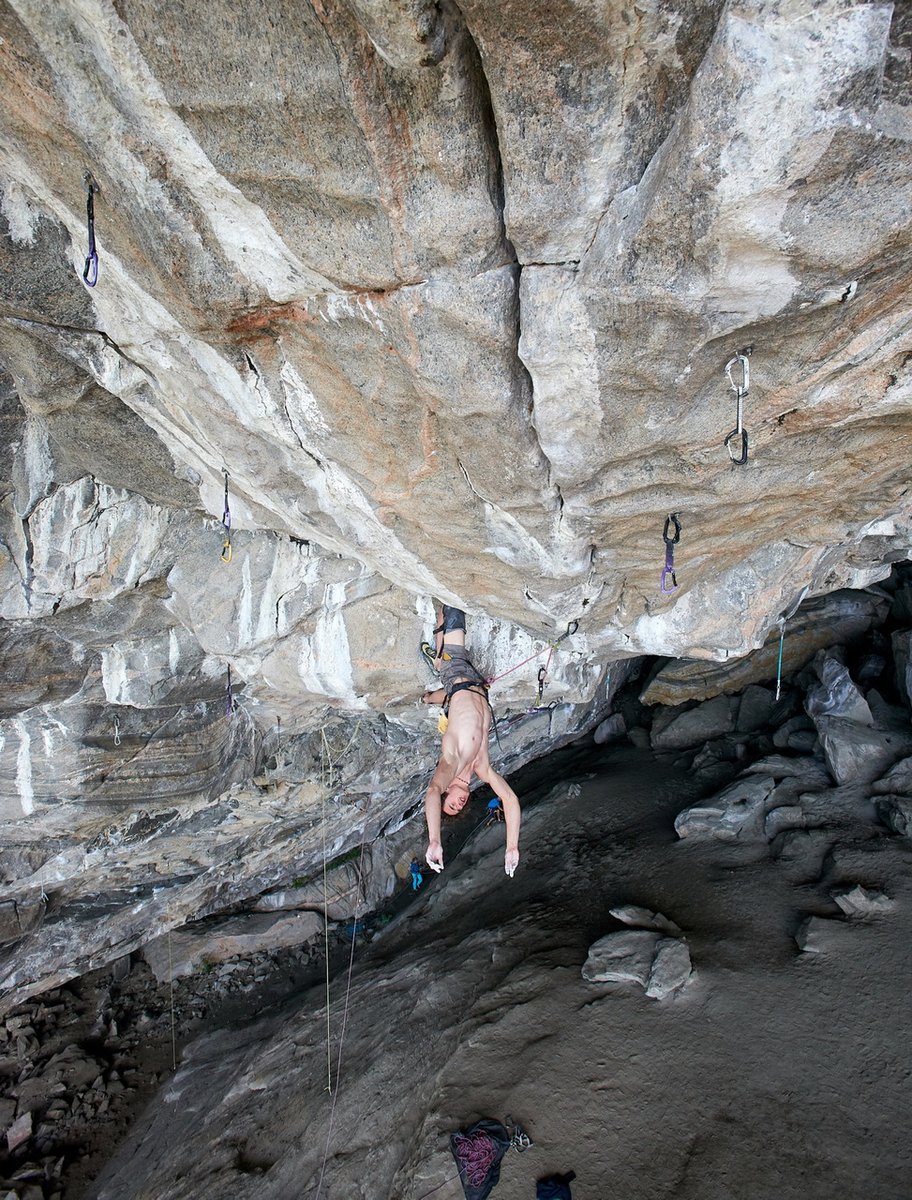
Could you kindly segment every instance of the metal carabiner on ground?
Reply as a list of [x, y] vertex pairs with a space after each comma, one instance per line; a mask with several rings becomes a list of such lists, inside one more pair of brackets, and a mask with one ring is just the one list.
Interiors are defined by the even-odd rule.
[[[748, 393], [750, 384], [749, 355], [751, 349], [747, 348], [731, 358], [726, 365], [725, 370], [732, 389], [736, 395], [736, 427], [724, 438], [724, 445], [728, 452], [732, 463], [736, 465], [745, 465], [748, 460], [748, 434], [743, 425], [743, 402]], [[732, 371], [740, 366], [740, 382], [735, 379]]]
[[93, 176], [87, 171], [84, 177], [84, 181], [87, 192], [87, 200], [86, 204], [88, 235], [88, 253], [86, 258], [82, 277], [87, 286], [94, 287], [97, 282], [98, 274], [98, 258], [96, 246], [94, 226], [94, 193], [99, 190]]

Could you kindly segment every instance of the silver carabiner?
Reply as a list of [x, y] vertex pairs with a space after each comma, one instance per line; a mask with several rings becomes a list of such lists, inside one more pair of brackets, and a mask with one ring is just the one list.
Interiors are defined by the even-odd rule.
[[114, 735], [113, 742], [116, 747], [120, 746], [122, 741], [121, 736], [121, 731], [120, 720], [116, 714], [113, 719], [114, 729]]
[[[733, 356], [726, 365], [725, 370], [732, 389], [736, 395], [736, 427], [724, 438], [724, 444], [733, 463], [737, 465], [744, 465], [748, 460], [748, 435], [743, 426], [743, 402], [750, 387], [749, 348]], [[740, 381], [736, 381], [732, 371], [740, 366]]]

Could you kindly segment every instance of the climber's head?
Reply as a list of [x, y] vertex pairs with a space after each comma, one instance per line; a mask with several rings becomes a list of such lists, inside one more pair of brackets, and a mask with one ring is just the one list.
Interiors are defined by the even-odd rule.
[[463, 780], [456, 778], [452, 782], [443, 794], [443, 812], [449, 816], [455, 816], [462, 812], [469, 798], [469, 788]]

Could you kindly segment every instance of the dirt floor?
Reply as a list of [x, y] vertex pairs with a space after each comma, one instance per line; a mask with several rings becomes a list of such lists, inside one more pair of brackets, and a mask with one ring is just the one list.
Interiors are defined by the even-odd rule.
[[[789, 834], [771, 845], [677, 841], [672, 819], [695, 795], [687, 776], [641, 751], [627, 749], [549, 764], [564, 780], [551, 786], [529, 780], [521, 867], [513, 881], [502, 876], [502, 830], [478, 828], [454, 858], [457, 843], [474, 828], [474, 816], [452, 834], [448, 869], [358, 952], [347, 1001], [345, 970], [336, 978], [331, 1014], [333, 1062], [344, 1051], [332, 1096], [326, 1090], [326, 1016], [320, 987], [301, 995], [269, 1019], [208, 1037], [191, 1048], [185, 1066], [149, 1109], [86, 1195], [100, 1199], [289, 1200], [458, 1200], [463, 1195], [447, 1145], [448, 1132], [483, 1116], [521, 1121], [535, 1145], [505, 1159], [496, 1200], [532, 1200], [536, 1177], [574, 1169], [573, 1200], [692, 1198], [696, 1200], [830, 1200], [835, 1196], [897, 1200], [908, 1195], [908, 1115], [912, 1084], [907, 1034], [912, 973], [912, 858], [909, 843], [862, 818]], [[635, 985], [589, 984], [579, 974], [590, 944], [620, 926], [608, 910], [623, 903], [663, 912], [684, 930], [695, 972], [683, 992], [657, 1003]], [[873, 920], [846, 920], [831, 895], [856, 883], [887, 894], [894, 906]], [[794, 936], [807, 916], [826, 917], [819, 953], [800, 952]]]

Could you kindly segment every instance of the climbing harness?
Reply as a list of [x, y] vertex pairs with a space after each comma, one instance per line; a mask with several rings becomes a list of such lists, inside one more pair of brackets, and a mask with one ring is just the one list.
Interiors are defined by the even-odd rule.
[[87, 286], [94, 287], [98, 277], [98, 257], [96, 248], [94, 224], [94, 193], [99, 190], [93, 176], [87, 171], [84, 176], [84, 181], [87, 192], [87, 200], [86, 204], [88, 236], [88, 254], [86, 258], [82, 277]]
[[[748, 432], [743, 426], [743, 402], [749, 391], [749, 358], [752, 348], [746, 347], [729, 360], [725, 368], [730, 384], [736, 395], [736, 427], [724, 438], [724, 444], [734, 465], [745, 465], [748, 460]], [[740, 382], [736, 382], [732, 372], [738, 365], [740, 369]]]
[[809, 588], [805, 586], [794, 603], [778, 618], [778, 622], [780, 632], [777, 665], [777, 670], [775, 700], [780, 700], [784, 641], [786, 623], [795, 615], [808, 592]]
[[[660, 584], [660, 591], [664, 594], [669, 594], [678, 588], [674, 566], [674, 546], [680, 542], [681, 528], [677, 513], [670, 513], [664, 522], [663, 537], [665, 545], [665, 563], [661, 573]], [[669, 576], [671, 580], [671, 587], [665, 586]], [[675, 533], [670, 537], [670, 530], [673, 525]]]
[[115, 747], [119, 747], [122, 742], [120, 721], [118, 716], [114, 715], [113, 721], [114, 731], [113, 743]]
[[232, 717], [237, 708], [237, 703], [233, 694], [233, 690], [230, 665], [226, 667], [227, 675], [227, 679], [225, 693], [225, 704], [226, 716]]
[[229, 476], [227, 470], [224, 470], [224, 507], [222, 519], [222, 523], [225, 529], [226, 533], [220, 557], [225, 564], [229, 564], [232, 560], [231, 527], [231, 516], [229, 502]]

